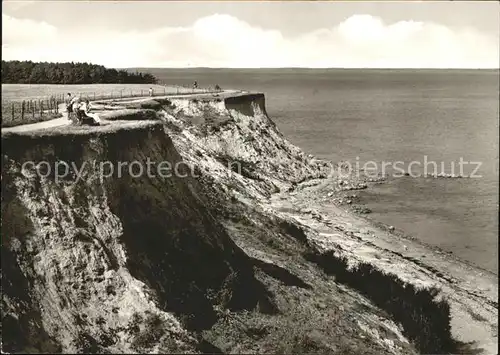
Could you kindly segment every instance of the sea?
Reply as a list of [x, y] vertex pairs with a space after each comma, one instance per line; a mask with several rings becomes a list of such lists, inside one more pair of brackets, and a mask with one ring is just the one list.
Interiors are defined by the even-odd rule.
[[[200, 87], [219, 85], [223, 88], [265, 92], [268, 114], [287, 138], [308, 153], [336, 162], [343, 161], [359, 167], [370, 169], [369, 174], [385, 173], [386, 183], [374, 184], [359, 194], [359, 202], [371, 210], [370, 218], [390, 225], [419, 240], [452, 253], [457, 257], [498, 275], [499, 144], [499, 70], [406, 70], [369, 69], [148, 69], [165, 83], [188, 86], [196, 80]], [[432, 177], [436, 174], [455, 177]], [[411, 175], [401, 174], [402, 169]]]

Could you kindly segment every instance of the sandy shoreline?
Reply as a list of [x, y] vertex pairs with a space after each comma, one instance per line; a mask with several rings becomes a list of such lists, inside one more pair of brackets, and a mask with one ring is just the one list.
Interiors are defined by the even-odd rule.
[[[456, 255], [452, 250], [448, 250], [439, 246], [428, 243], [412, 235], [407, 231], [393, 226], [379, 220], [375, 217], [373, 217], [373, 211], [368, 208], [366, 203], [363, 203], [364, 193], [372, 191], [375, 184], [389, 184], [392, 182], [386, 179], [382, 179], [376, 182], [367, 182], [367, 188], [351, 191], [358, 196], [357, 198], [351, 199], [348, 192], [343, 199], [342, 207], [359, 218], [364, 219], [369, 223], [376, 227], [392, 234], [396, 238], [405, 240], [409, 243], [417, 244], [436, 253], [440, 254], [450, 259], [467, 265], [471, 267], [482, 271], [493, 276], [499, 275], [498, 273], [490, 270], [472, 261]], [[345, 200], [351, 200], [349, 204], [345, 203]]]
[[[162, 114], [166, 122], [142, 120], [108, 121], [104, 127], [72, 127], [63, 126], [39, 132], [58, 136], [62, 133], [81, 139], [89, 132], [124, 132], [129, 128], [155, 126], [157, 136], [164, 140], [164, 128], [172, 142], [172, 150], [178, 151], [183, 160], [206, 169], [209, 179], [206, 188], [217, 186], [224, 189], [223, 194], [228, 200], [250, 206], [249, 212], [259, 208], [256, 223], [275, 218], [290, 222], [295, 229], [303, 231], [307, 247], [306, 260], [328, 275], [334, 275], [336, 283], [343, 284], [364, 295], [394, 317], [395, 322], [405, 323], [406, 330], [418, 328], [414, 336], [421, 340], [436, 330], [432, 337], [445, 341], [451, 332], [453, 339], [489, 354], [495, 353], [498, 342], [498, 284], [495, 275], [474, 267], [434, 247], [430, 247], [403, 233], [352, 211], [355, 201], [342, 205], [336, 199], [347, 194], [358, 194], [373, 183], [362, 178], [333, 175], [325, 177], [321, 171], [327, 166], [320, 160], [305, 156], [299, 148], [292, 145], [276, 131], [273, 136], [262, 133], [272, 131], [274, 123], [266, 116], [263, 96], [250, 95], [226, 102], [207, 95], [207, 100], [193, 100], [189, 97], [170, 97], [175, 105], [175, 111], [164, 108]], [[260, 166], [252, 165], [248, 176], [232, 173], [216, 162], [214, 153], [225, 152], [232, 159], [265, 161]], [[210, 123], [221, 130], [206, 134], [199, 130], [195, 118], [204, 117], [203, 113], [210, 113], [207, 117], [221, 119], [222, 130], [216, 121]], [[275, 251], [261, 245], [259, 251], [268, 264], [276, 263], [279, 259], [290, 260], [290, 256], [278, 256]], [[241, 249], [250, 255], [259, 247], [258, 243], [244, 245], [250, 238], [239, 239]], [[302, 180], [301, 167], [313, 170]], [[224, 201], [224, 208], [231, 208], [234, 204]], [[236, 231], [232, 237], [236, 240], [242, 236]], [[233, 120], [227, 120], [227, 111], [232, 114]], [[234, 150], [228, 150], [228, 141], [233, 144]], [[152, 134], [144, 128], [144, 136]], [[29, 130], [18, 135], [30, 135]], [[255, 139], [247, 141], [248, 134]], [[133, 104], [140, 104], [140, 100], [134, 100]], [[145, 145], [149, 138], [140, 141]], [[237, 223], [232, 227], [243, 227]], [[290, 163], [282, 166], [283, 161]], [[299, 167], [292, 165], [299, 162]]]
[[[377, 193], [372, 189], [377, 185], [388, 185], [393, 182], [385, 177], [375, 182], [366, 182], [368, 188], [353, 191], [348, 191], [344, 193], [347, 197], [344, 197], [341, 206], [358, 217], [365, 220], [374, 226], [391, 234], [396, 238], [406, 240], [408, 244], [416, 244], [433, 252], [439, 254], [448, 259], [465, 264], [472, 268], [479, 270], [494, 277], [498, 277], [498, 270], [493, 271], [476, 263], [472, 260], [458, 256], [453, 250], [444, 248], [424, 241], [401, 228], [398, 228], [382, 221], [378, 220], [371, 209], [366, 207], [368, 204], [364, 201], [366, 194]], [[349, 198], [351, 197], [349, 192], [354, 193], [358, 198]], [[350, 200], [348, 205], [345, 200]]]
[[[354, 213], [355, 202], [339, 206], [328, 195], [333, 186], [337, 186], [338, 180], [326, 178], [313, 183], [308, 181], [304, 187], [299, 186], [290, 196], [276, 195], [271, 200], [271, 206], [315, 231], [310, 239], [318, 241], [319, 249], [330, 250], [342, 250], [341, 254], [357, 263], [367, 263], [381, 268], [386, 273], [393, 273], [413, 284], [421, 284], [423, 288], [432, 285], [439, 288], [450, 304], [452, 316], [451, 322], [452, 332], [455, 338], [465, 343], [473, 342], [489, 354], [493, 354], [497, 346], [498, 283], [496, 275], [459, 258], [437, 247], [428, 245], [402, 231], [398, 231], [383, 223], [374, 220], [365, 214]], [[347, 193], [360, 193], [357, 189], [349, 189]]]

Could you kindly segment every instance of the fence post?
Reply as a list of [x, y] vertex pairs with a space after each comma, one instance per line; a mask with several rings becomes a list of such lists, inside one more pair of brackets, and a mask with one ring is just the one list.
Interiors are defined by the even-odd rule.
[[40, 116], [43, 117], [43, 101], [44, 100], [40, 101]]
[[12, 117], [12, 121], [14, 121], [14, 115], [15, 111], [14, 107], [14, 103], [11, 104]]
[[22, 102], [21, 115], [22, 120], [24, 120], [25, 105], [25, 101], [23, 100]]

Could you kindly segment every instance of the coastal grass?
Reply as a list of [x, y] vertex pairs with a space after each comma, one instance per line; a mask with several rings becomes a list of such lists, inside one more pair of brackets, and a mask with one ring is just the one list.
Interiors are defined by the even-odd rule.
[[142, 95], [147, 97], [149, 88], [153, 88], [155, 92], [171, 91], [175, 92], [174, 88], [151, 84], [78, 84], [74, 85], [68, 84], [2, 84], [2, 100], [15, 101], [45, 99], [50, 96], [61, 95], [66, 95], [68, 92], [76, 95], [87, 96], [92, 100], [95, 93], [96, 98], [111, 97], [120, 98], [120, 94], [124, 97], [133, 95], [138, 96]]
[[[84, 84], [80, 85], [38, 84], [2, 84], [2, 122], [1, 127], [11, 127], [20, 125], [40, 122], [56, 118], [61, 117], [61, 114], [47, 111], [37, 112], [34, 113], [23, 111], [23, 101], [40, 100], [45, 101], [49, 99], [54, 100], [58, 104], [63, 102], [67, 93], [91, 100], [118, 100], [130, 98], [134, 98], [149, 97], [149, 88], [153, 88], [153, 96], [202, 94], [210, 92], [213, 89], [202, 88], [194, 89], [189, 87], [177, 86], [170, 86], [150, 84]], [[158, 107], [144, 107], [144, 103], [136, 108], [154, 108], [158, 109]]]
[[57, 104], [63, 102], [65, 96], [68, 92], [91, 100], [100, 99], [131, 97], [139, 97], [149, 95], [149, 88], [153, 88], [153, 94], [158, 95], [168, 93], [175, 93], [179, 91], [177, 88], [158, 85], [144, 84], [100, 84], [78, 85], [38, 84], [2, 84], [2, 119], [1, 126], [3, 128], [46, 121], [56, 118], [61, 117], [62, 113], [45, 110], [45, 111], [26, 112], [26, 106], [23, 111], [23, 101], [46, 101], [50, 98], [56, 100]]
[[19, 104], [14, 104], [9, 101], [2, 101], [2, 112], [1, 127], [4, 128], [18, 126], [18, 125], [35, 123], [62, 117], [62, 114], [59, 112], [51, 112], [47, 111], [37, 112], [23, 112], [22, 105], [18, 103]]
[[120, 99], [118, 98], [149, 96], [149, 88], [153, 88], [153, 96], [159, 96], [167, 94], [191, 94], [211, 92], [215, 90], [208, 88], [200, 88], [194, 89], [190, 87], [175, 85], [141, 84], [2, 84], [2, 100], [16, 101], [41, 99], [45, 99], [51, 96], [64, 95], [69, 93], [87, 97], [91, 100], [98, 99], [111, 98]]

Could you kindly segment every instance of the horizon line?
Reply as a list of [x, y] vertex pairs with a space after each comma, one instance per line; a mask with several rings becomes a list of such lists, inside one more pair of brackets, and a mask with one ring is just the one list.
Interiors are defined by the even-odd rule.
[[356, 70], [361, 70], [359, 69], [368, 70], [500, 70], [500, 68], [472, 68], [468, 67], [458, 68], [454, 67], [450, 68], [438, 68], [416, 67], [395, 67], [391, 68], [383, 67], [212, 67], [208, 66], [172, 67], [141, 66], [140, 66], [133, 66], [129, 67], [111, 67], [117, 69], [223, 69], [225, 70], [230, 69], [239, 70], [237, 69], [254, 70], [279, 69], [307, 69], [311, 70], [326, 69]]
[[328, 69], [351, 70], [500, 70], [500, 67], [318, 67], [296, 66], [256, 67], [231, 67], [209, 66], [187, 66], [181, 67], [173, 66], [175, 67], [152, 66], [106, 66], [108, 65], [84, 61], [67, 61], [61, 62], [57, 61], [34, 61], [30, 59], [9, 59], [7, 60], [2, 58], [2, 62], [25, 61], [31, 62], [36, 64], [40, 63], [57, 64], [71, 63], [80, 64], [86, 63], [92, 65], [102, 66], [109, 69], [190, 69], [213, 69], [236, 70], [240, 69], [247, 70], [261, 70], [276, 69], [321, 70]]

